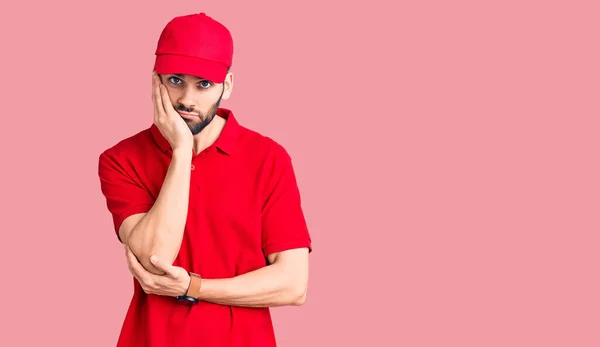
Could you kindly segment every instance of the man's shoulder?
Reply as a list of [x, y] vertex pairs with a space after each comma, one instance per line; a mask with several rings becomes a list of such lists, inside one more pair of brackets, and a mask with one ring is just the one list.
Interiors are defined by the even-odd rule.
[[291, 157], [283, 144], [273, 136], [245, 126], [240, 125], [240, 130], [238, 140], [241, 147], [250, 152], [258, 155], [264, 158], [266, 157], [278, 160], [287, 160]]

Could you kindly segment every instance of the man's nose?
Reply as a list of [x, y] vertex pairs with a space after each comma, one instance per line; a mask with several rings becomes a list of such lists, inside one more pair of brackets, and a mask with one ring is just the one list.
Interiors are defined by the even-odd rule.
[[191, 88], [185, 88], [178, 100], [178, 103], [183, 107], [184, 107], [188, 109], [192, 109], [195, 107], [192, 96], [192, 92]]

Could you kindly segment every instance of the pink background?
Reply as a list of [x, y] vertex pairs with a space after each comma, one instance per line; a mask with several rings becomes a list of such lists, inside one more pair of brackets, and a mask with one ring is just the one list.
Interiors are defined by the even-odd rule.
[[293, 156], [308, 222], [314, 239], [308, 302], [302, 307], [272, 309], [280, 346], [600, 346], [599, 216], [600, 34], [598, 1], [338, 1], [313, 1], [266, 1], [90, 2], [72, 1], [4, 2], [0, 10], [2, 77], [2, 245], [1, 346], [114, 346], [132, 293], [130, 276], [99, 187], [97, 161], [100, 151], [151, 124], [150, 80], [156, 40], [165, 23], [176, 15], [205, 11], [229, 27], [235, 39], [233, 96], [223, 104], [245, 125], [279, 140]]

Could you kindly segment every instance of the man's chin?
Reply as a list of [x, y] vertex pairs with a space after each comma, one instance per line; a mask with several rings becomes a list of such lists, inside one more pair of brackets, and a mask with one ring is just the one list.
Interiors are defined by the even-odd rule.
[[200, 119], [195, 121], [193, 120], [186, 120], [186, 124], [187, 124], [191, 132], [195, 135], [199, 133], [203, 130], [211, 123], [212, 119], [211, 118], [208, 122], [204, 119]]

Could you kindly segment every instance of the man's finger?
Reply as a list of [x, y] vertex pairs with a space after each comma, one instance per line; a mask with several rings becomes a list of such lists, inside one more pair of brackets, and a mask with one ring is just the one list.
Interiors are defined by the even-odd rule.
[[126, 254], [128, 262], [130, 268], [133, 272], [134, 278], [135, 276], [138, 280], [138, 281], [146, 283], [148, 281], [148, 277], [145, 270], [133, 253], [128, 247], [127, 250]]
[[154, 113], [156, 122], [159, 118], [164, 117], [164, 109], [162, 105], [162, 100], [160, 87], [161, 83], [160, 78], [157, 74], [153, 74], [153, 103], [155, 112]]
[[139, 282], [142, 287], [144, 287], [144, 283], [143, 282], [139, 277], [135, 268], [136, 264], [136, 260], [129, 256], [130, 251], [127, 246], [125, 246], [125, 250], [128, 268], [129, 271], [132, 276]]
[[162, 104], [163, 109], [167, 116], [173, 112], [174, 111], [175, 111], [173, 106], [172, 105], [168, 92], [166, 87], [161, 85], [160, 87], [160, 91]]
[[176, 277], [175, 268], [172, 266], [166, 263], [160, 259], [156, 256], [152, 256], [150, 259], [151, 263], [158, 269], [164, 272], [167, 276], [172, 277]]
[[146, 271], [143, 267], [139, 262], [133, 253], [128, 248], [127, 257], [130, 271], [134, 277], [139, 283], [145, 293], [150, 294], [154, 293], [157, 284], [152, 274]]
[[151, 86], [152, 84], [151, 97], [153, 101], [155, 97], [155, 71], [153, 71], [152, 74], [152, 81]]

